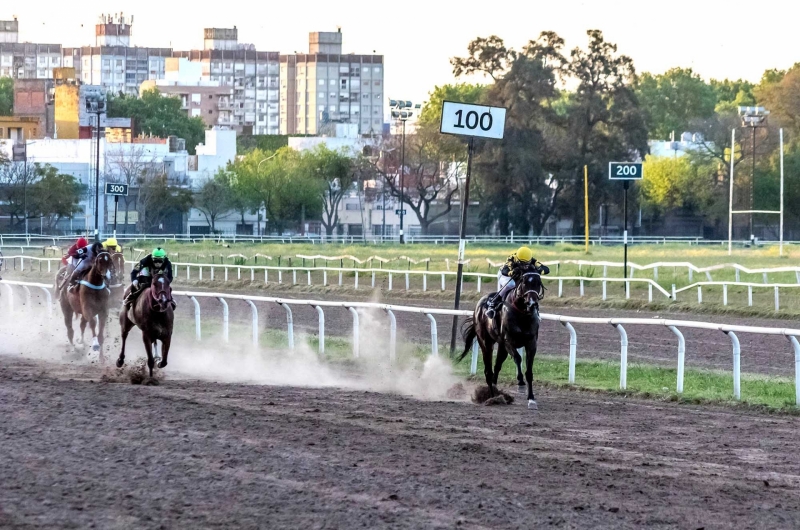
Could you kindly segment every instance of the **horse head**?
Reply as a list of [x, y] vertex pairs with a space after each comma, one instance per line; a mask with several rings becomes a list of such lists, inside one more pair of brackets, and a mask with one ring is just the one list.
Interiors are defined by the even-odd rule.
[[103, 252], [99, 252], [95, 258], [93, 267], [97, 273], [105, 279], [110, 280], [114, 273], [114, 264], [109, 253], [104, 251]]
[[163, 274], [159, 272], [153, 279], [150, 289], [150, 293], [155, 305], [154, 309], [159, 312], [166, 312], [172, 300], [172, 297], [170, 283], [167, 277]]
[[527, 272], [522, 277], [515, 288], [514, 295], [514, 304], [518, 307], [524, 306], [525, 310], [530, 312], [536, 307], [538, 307], [538, 303], [544, 296], [544, 288], [539, 272]]

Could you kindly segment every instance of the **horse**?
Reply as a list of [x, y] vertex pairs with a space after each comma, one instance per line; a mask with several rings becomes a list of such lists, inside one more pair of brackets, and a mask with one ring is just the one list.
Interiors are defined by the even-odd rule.
[[[539, 272], [527, 272], [521, 278], [519, 282], [506, 298], [498, 315], [493, 320], [486, 316], [486, 301], [496, 293], [482, 297], [475, 308], [473, 316], [468, 318], [462, 327], [465, 343], [465, 349], [458, 360], [464, 360], [476, 339], [482, 351], [485, 376], [491, 398], [497, 395], [495, 386], [504, 361], [510, 351], [517, 366], [517, 379], [520, 392], [524, 391], [527, 385], [528, 409], [537, 410], [532, 384], [532, 367], [537, 348], [539, 325], [539, 302], [545, 293]], [[525, 347], [526, 355], [526, 368], [524, 382], [521, 365], [522, 358], [516, 349]], [[492, 368], [492, 355], [495, 342], [499, 345], [494, 370]]]
[[[160, 273], [153, 278], [151, 285], [147, 287], [139, 294], [128, 311], [123, 306], [120, 312], [120, 321], [122, 341], [121, 351], [115, 366], [121, 368], [124, 364], [126, 340], [131, 329], [136, 325], [140, 328], [146, 353], [150, 377], [152, 378], [155, 364], [153, 349], [157, 349], [157, 340], [162, 342], [162, 357], [158, 365], [160, 369], [167, 366], [168, 354], [170, 348], [174, 317], [172, 305], [172, 297], [170, 283], [166, 276]], [[129, 288], [124, 294], [128, 294]]]
[[[70, 343], [74, 349], [72, 323], [73, 315], [80, 315], [81, 319], [80, 326], [82, 342], [87, 323], [91, 323], [91, 329], [93, 337], [93, 350], [99, 351], [100, 363], [104, 362], [103, 350], [104, 330], [108, 314], [108, 305], [110, 294], [106, 282], [112, 275], [113, 263], [108, 252], [102, 251], [96, 256], [91, 267], [76, 287], [68, 291], [60, 297], [60, 303]], [[95, 331], [95, 318], [99, 328]]]
[[111, 298], [114, 303], [119, 303], [123, 300], [125, 292], [125, 285], [126, 281], [125, 274], [125, 262], [124, 255], [120, 252], [112, 252], [110, 254], [114, 267], [114, 273], [109, 283], [109, 288], [111, 292]]

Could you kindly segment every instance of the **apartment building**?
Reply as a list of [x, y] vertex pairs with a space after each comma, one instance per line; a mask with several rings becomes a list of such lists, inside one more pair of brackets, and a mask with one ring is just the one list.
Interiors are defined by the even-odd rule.
[[19, 43], [19, 23], [16, 18], [10, 21], [0, 21], [0, 77], [11, 77], [15, 79], [48, 79], [53, 77], [52, 69], [61, 66], [62, 54], [62, 45], [51, 44]]
[[202, 80], [229, 86], [232, 90], [229, 99], [221, 98], [219, 105], [220, 115], [218, 125], [229, 126], [244, 134], [279, 134], [279, 52], [256, 51], [253, 45], [238, 43], [238, 28], [233, 28], [205, 28], [204, 33], [204, 50], [174, 51], [173, 56], [201, 64]]
[[62, 66], [75, 69], [77, 77], [82, 83], [101, 86], [110, 92], [137, 95], [141, 84], [145, 81], [163, 78], [165, 73], [165, 60], [173, 54], [170, 48], [131, 47], [132, 28], [133, 20], [127, 18], [122, 14], [116, 15], [102, 15], [95, 28], [96, 36], [95, 46], [88, 46], [76, 48], [64, 48], [62, 52]]
[[383, 129], [384, 81], [383, 55], [342, 54], [342, 34], [340, 30], [336, 32], [312, 32], [309, 36], [309, 54], [280, 55], [280, 134], [325, 134], [337, 124], [357, 124], [359, 134], [381, 134]]

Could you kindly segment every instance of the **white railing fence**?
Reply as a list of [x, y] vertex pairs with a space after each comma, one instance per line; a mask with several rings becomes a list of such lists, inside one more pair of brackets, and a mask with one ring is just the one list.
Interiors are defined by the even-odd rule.
[[[733, 358], [732, 367], [734, 399], [741, 400], [741, 350], [737, 333], [785, 336], [792, 346], [794, 358], [795, 403], [800, 406], [800, 329], [740, 326], [703, 322], [662, 319], [577, 317], [542, 313], [541, 320], [560, 322], [569, 334], [568, 380], [571, 385], [575, 383], [578, 337], [574, 324], [614, 326], [620, 337], [620, 389], [627, 389], [628, 364], [627, 360], [628, 336], [624, 326], [666, 326], [678, 339], [676, 393], [683, 393], [686, 349], [685, 340], [680, 328], [716, 330], [728, 337], [731, 342]], [[198, 342], [202, 340], [202, 315], [198, 298], [218, 299], [223, 305], [223, 340], [227, 342], [229, 335], [228, 300], [237, 300], [248, 304], [252, 313], [252, 344], [257, 347], [259, 342], [259, 324], [257, 303], [279, 305], [286, 310], [286, 325], [289, 351], [294, 350], [294, 325], [292, 307], [303, 306], [312, 307], [318, 312], [319, 330], [319, 353], [325, 354], [325, 308], [337, 308], [349, 311], [353, 318], [353, 357], [359, 357], [359, 336], [360, 329], [359, 310], [378, 310], [386, 313], [389, 325], [389, 360], [395, 360], [397, 331], [395, 312], [425, 315], [430, 324], [431, 354], [438, 355], [438, 333], [435, 315], [450, 316], [472, 316], [472, 311], [431, 308], [362, 302], [346, 302], [290, 299], [274, 297], [201, 292], [173, 291], [174, 296], [185, 296], [194, 303], [195, 338]], [[14, 310], [14, 286], [18, 286], [25, 294], [25, 302], [30, 308], [31, 300], [30, 287], [44, 290], [48, 315], [52, 318], [52, 298], [49, 291], [53, 286], [28, 282], [0, 281], [7, 290], [9, 309]], [[476, 374], [478, 362], [478, 349], [475, 343], [472, 350], [470, 373]]]

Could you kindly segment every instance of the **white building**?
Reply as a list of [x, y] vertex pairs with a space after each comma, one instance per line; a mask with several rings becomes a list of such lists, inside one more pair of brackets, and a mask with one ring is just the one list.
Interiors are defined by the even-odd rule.
[[62, 55], [62, 46], [57, 44], [19, 43], [19, 21], [15, 18], [12, 20], [0, 21], [0, 77], [10, 77], [16, 79], [53, 79], [53, 68], [61, 67]]
[[[204, 33], [204, 50], [179, 51], [173, 52], [174, 57], [184, 58], [201, 65], [202, 80], [232, 87], [232, 92], [229, 99], [220, 102], [220, 125], [228, 125], [246, 134], [279, 134], [280, 111], [279, 106], [279, 52], [256, 51], [253, 45], [238, 43], [238, 29], [234, 28], [205, 28]], [[223, 121], [226, 116], [229, 121]]]
[[[197, 146], [195, 155], [189, 155], [185, 150], [179, 149], [179, 143], [156, 139], [143, 140], [132, 143], [107, 142], [103, 137], [100, 141], [99, 187], [100, 197], [98, 202], [100, 219], [106, 219], [109, 225], [113, 224], [113, 198], [104, 196], [105, 181], [120, 182], [125, 180], [123, 174], [127, 171], [140, 172], [148, 169], [160, 174], [165, 174], [172, 183], [195, 189], [236, 157], [236, 137], [234, 131], [215, 128], [206, 131], [206, 142]], [[79, 231], [92, 231], [94, 224], [95, 180], [94, 159], [97, 155], [94, 149], [97, 144], [90, 139], [66, 140], [45, 139], [27, 141], [27, 163], [49, 164], [62, 173], [71, 175], [88, 188], [89, 193], [82, 204], [83, 212], [81, 216], [62, 221], [59, 226], [62, 230]], [[11, 158], [12, 140], [0, 141], [0, 150]], [[135, 224], [138, 219], [136, 212], [130, 211], [129, 224]], [[124, 231], [121, 224], [124, 215], [118, 215], [118, 231]], [[134, 233], [137, 227], [129, 227], [128, 232]], [[190, 212], [189, 219], [195, 217], [196, 212]], [[186, 225], [184, 221], [178, 231], [182, 231]]]
[[96, 27], [96, 42], [94, 47], [64, 48], [62, 66], [75, 68], [77, 78], [85, 84], [99, 85], [114, 93], [124, 93], [136, 96], [139, 92], [139, 86], [146, 80], [162, 79], [165, 75], [165, 60], [173, 54], [170, 48], [131, 47], [132, 22], [123, 15], [102, 15]]

